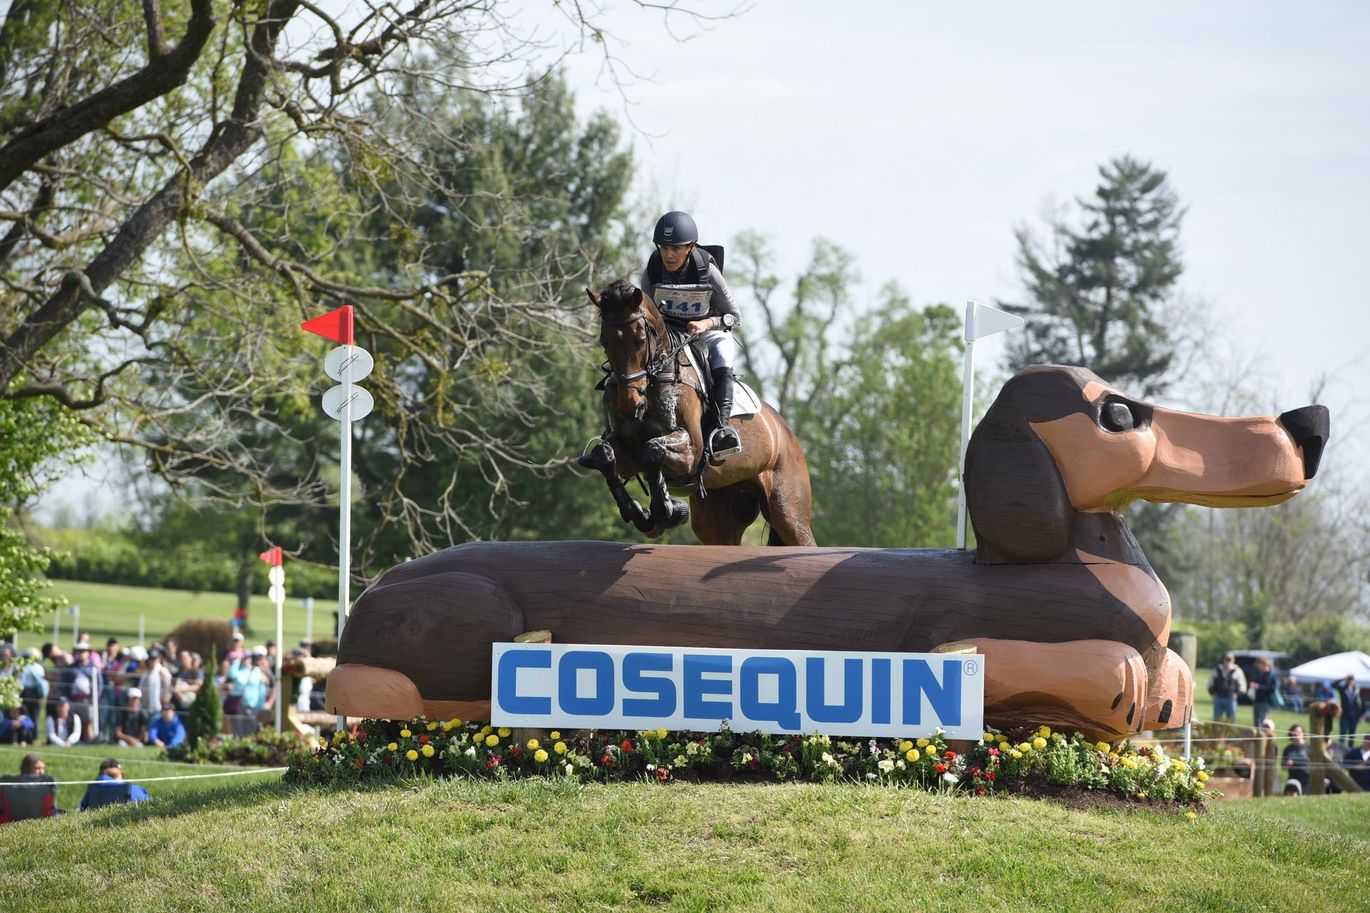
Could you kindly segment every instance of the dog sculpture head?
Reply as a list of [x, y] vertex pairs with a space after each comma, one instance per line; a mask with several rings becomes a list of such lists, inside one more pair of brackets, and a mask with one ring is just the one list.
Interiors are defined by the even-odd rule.
[[1220, 418], [1164, 409], [1132, 399], [1084, 368], [1041, 364], [1025, 370], [1007, 382], [971, 438], [966, 463], [966, 496], [982, 559], [1015, 563], [1049, 562], [1067, 550], [1077, 517], [1083, 513], [1120, 513], [1134, 500], [1190, 503], [1216, 507], [1267, 506], [1292, 498], [1314, 475], [1329, 433], [1328, 410], [1317, 404], [1275, 416]]

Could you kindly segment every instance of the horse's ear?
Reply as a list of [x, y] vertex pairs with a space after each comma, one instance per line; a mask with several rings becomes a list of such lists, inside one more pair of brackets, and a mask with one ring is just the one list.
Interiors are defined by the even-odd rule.
[[597, 308], [600, 307], [601, 301], [600, 297], [595, 295], [588, 287], [585, 290], [589, 299]]
[[643, 292], [641, 288], [637, 288], [633, 288], [632, 305], [635, 309], [641, 307], [643, 299]]

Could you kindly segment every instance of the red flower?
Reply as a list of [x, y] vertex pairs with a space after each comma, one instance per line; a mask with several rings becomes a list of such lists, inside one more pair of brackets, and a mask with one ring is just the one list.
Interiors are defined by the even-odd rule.
[[492, 755], [487, 762], [487, 768], [490, 769], [497, 767], [501, 760], [500, 756], [496, 755]]
[[657, 776], [660, 782], [664, 782], [668, 779], [669, 775], [668, 769], [664, 767], [659, 767], [657, 770]]
[[934, 767], [935, 772], [939, 774], [944, 773], [947, 769], [946, 765], [939, 762]]
[[970, 772], [971, 776], [974, 777], [979, 776], [982, 770], [978, 767], [971, 767]]
[[988, 771], [985, 776], [988, 781], [993, 782], [996, 776], [994, 771]]
[[364, 762], [362, 758], [358, 758], [354, 760], [355, 766], [359, 767], [359, 768], [363, 766]]
[[418, 739], [420, 744], [428, 744], [430, 741], [430, 737], [426, 734], [421, 734]]
[[610, 754], [606, 752], [602, 758], [602, 765], [606, 767], [613, 767], [614, 763], [612, 758]]
[[633, 749], [633, 745], [631, 741], [625, 739], [621, 744], [621, 749], [626, 752], [631, 752]]
[[944, 755], [946, 759], [951, 760], [956, 758], [956, 753], [952, 750], [947, 750]]
[[997, 758], [1001, 752], [996, 748], [990, 748], [987, 753], [992, 757]]
[[976, 786], [976, 793], [979, 795], [985, 795], [986, 791], [985, 787], [981, 786]]

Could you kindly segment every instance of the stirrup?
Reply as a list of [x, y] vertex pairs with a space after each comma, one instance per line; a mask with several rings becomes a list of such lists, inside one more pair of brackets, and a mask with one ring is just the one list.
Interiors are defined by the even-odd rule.
[[740, 438], [735, 429], [728, 425], [723, 425], [713, 431], [710, 437], [709, 446], [711, 460], [716, 462], [727, 456], [742, 450]]

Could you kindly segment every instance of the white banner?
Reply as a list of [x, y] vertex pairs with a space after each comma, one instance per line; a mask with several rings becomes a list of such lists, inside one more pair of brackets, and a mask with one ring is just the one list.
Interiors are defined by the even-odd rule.
[[980, 655], [793, 651], [596, 645], [495, 643], [493, 647], [491, 724], [498, 726], [542, 728], [717, 731], [725, 721], [734, 732], [758, 731], [776, 734], [825, 734], [876, 737], [919, 737], [941, 730], [951, 739], [979, 739], [983, 731], [983, 659]]

